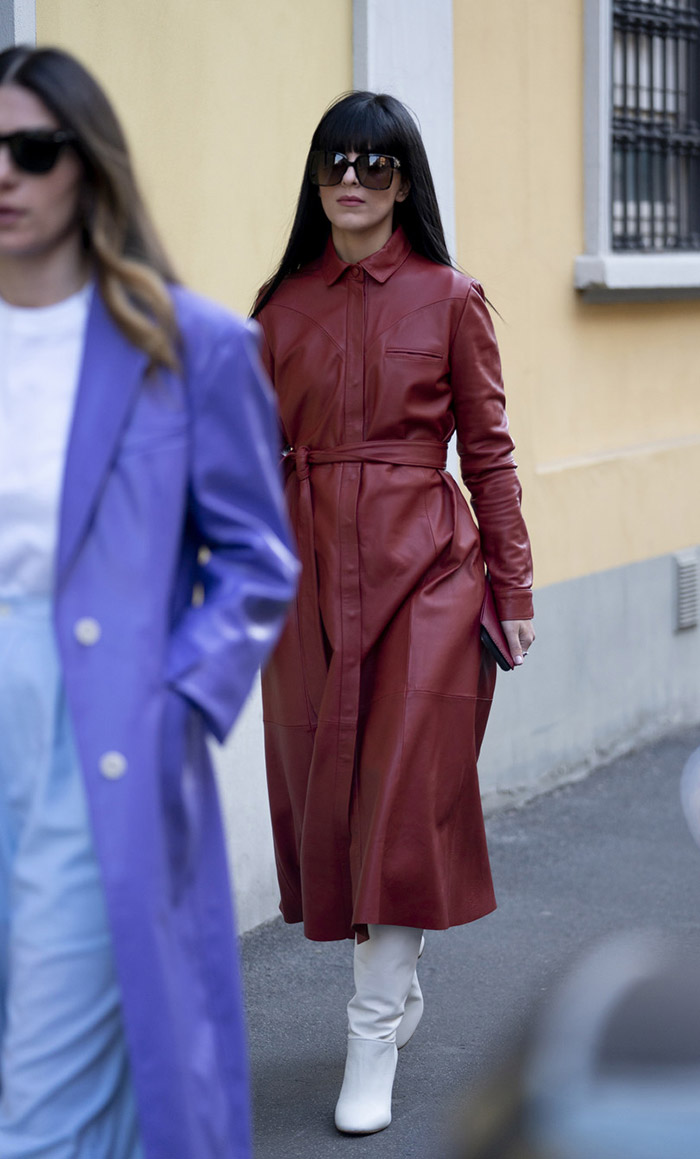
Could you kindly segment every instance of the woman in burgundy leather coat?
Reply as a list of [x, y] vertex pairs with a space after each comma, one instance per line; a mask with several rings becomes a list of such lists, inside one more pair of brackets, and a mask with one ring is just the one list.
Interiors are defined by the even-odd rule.
[[[341, 1132], [368, 1133], [388, 1126], [397, 1052], [413, 1032], [424, 1007], [416, 971], [423, 928], [442, 929], [479, 918], [495, 908], [475, 766], [495, 684], [495, 663], [480, 645], [479, 617], [488, 567], [502, 624], [517, 665], [532, 641], [531, 559], [507, 421], [496, 339], [480, 285], [451, 266], [423, 144], [408, 110], [393, 97], [356, 91], [330, 107], [314, 134], [291, 237], [278, 270], [260, 292], [254, 312], [264, 330], [266, 363], [278, 396], [288, 468], [287, 495], [303, 565], [298, 601], [263, 680], [269, 788], [283, 915], [316, 941], [355, 937], [355, 995], [349, 1005], [348, 1057], [335, 1123]], [[445, 465], [447, 443], [456, 428], [462, 473], [478, 523]]]

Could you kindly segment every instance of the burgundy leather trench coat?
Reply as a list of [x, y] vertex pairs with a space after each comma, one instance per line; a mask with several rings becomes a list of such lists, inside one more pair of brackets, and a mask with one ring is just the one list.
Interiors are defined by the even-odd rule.
[[[495, 686], [495, 664], [480, 645], [479, 620], [487, 564], [502, 620], [532, 617], [531, 557], [505, 411], [499, 356], [491, 320], [478, 283], [416, 254], [399, 228], [383, 249], [356, 265], [344, 264], [329, 241], [324, 256], [284, 282], [258, 317], [265, 333], [267, 366], [277, 394], [287, 451], [287, 497], [303, 565], [297, 604], [263, 678], [263, 693], [269, 790], [283, 916], [317, 941], [364, 935], [367, 922], [440, 929], [477, 919], [495, 907], [475, 766]], [[479, 526], [454, 479], [445, 472], [446, 445], [456, 426], [462, 471]]]

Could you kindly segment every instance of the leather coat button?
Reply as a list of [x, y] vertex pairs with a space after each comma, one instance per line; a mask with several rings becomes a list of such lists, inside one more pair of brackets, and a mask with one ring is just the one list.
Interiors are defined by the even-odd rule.
[[362, 272], [361, 267], [357, 265], [353, 265], [350, 271], [352, 277], [356, 279], [362, 277]]
[[118, 779], [127, 771], [128, 763], [124, 755], [117, 751], [110, 751], [103, 754], [99, 761], [99, 769], [103, 776], [109, 779]]
[[84, 646], [91, 646], [97, 643], [101, 636], [101, 627], [98, 621], [90, 617], [85, 617], [78, 620], [74, 626], [74, 634], [77, 641]]

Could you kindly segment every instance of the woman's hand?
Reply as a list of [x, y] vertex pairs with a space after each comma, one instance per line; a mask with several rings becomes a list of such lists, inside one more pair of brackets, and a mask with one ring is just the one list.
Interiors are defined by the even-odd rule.
[[523, 657], [527, 655], [529, 648], [535, 639], [535, 634], [532, 620], [509, 620], [501, 622], [515, 665], [519, 667], [523, 662]]

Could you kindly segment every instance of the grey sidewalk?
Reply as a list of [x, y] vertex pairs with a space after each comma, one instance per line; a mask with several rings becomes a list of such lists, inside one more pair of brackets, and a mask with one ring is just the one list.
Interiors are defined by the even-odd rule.
[[299, 929], [276, 921], [244, 937], [243, 946], [255, 1106], [256, 1159], [366, 1159], [441, 1159], [440, 1134], [448, 1113], [449, 1101], [497, 1052], [556, 970], [599, 934], [630, 927], [651, 927], [700, 945], [700, 850], [692, 843], [679, 806], [678, 781], [687, 756], [700, 744], [700, 727], [672, 734], [593, 773], [583, 782], [554, 791], [523, 808], [492, 816], [487, 827], [499, 908], [494, 914], [470, 926], [428, 935], [420, 970], [427, 1011], [413, 1041], [401, 1052], [394, 1096], [394, 1123], [377, 1136], [350, 1138], [337, 1135], [331, 1117], [342, 1077], [344, 1057], [344, 1006], [351, 993], [351, 943], [314, 944], [305, 940]]

